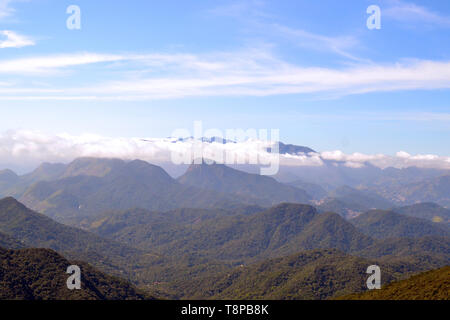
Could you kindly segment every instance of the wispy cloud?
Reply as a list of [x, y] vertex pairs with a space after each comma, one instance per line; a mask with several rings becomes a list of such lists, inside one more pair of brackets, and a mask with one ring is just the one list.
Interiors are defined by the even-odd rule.
[[12, 0], [0, 0], [0, 20], [4, 18], [9, 17], [14, 11], [10, 6]]
[[341, 36], [329, 36], [323, 35], [306, 30], [290, 27], [278, 22], [271, 22], [277, 20], [275, 16], [264, 10], [265, 4], [263, 1], [254, 0], [247, 1], [233, 2], [226, 5], [217, 7], [209, 12], [215, 15], [224, 16], [233, 18], [245, 23], [245, 30], [252, 29], [256, 34], [263, 33], [267, 35], [271, 34], [276, 38], [282, 37], [290, 41], [296, 46], [311, 49], [317, 51], [327, 52], [338, 55], [351, 60], [356, 61], [369, 62], [360, 58], [351, 53], [351, 49], [354, 49], [359, 43], [357, 37], [349, 35]]
[[303, 30], [290, 28], [282, 25], [275, 24], [271, 26], [272, 32], [276, 32], [285, 37], [290, 39], [299, 46], [311, 48], [320, 51], [334, 52], [334, 53], [346, 58], [356, 61], [363, 62], [368, 62], [368, 60], [360, 58], [351, 53], [351, 49], [353, 49], [359, 44], [359, 40], [353, 36], [339, 36], [333, 37], [317, 34]]
[[[300, 118], [306, 120], [315, 120], [338, 121], [363, 121], [367, 122], [376, 121], [384, 121], [407, 122], [430, 122], [437, 123], [442, 122], [450, 124], [450, 113], [440, 112], [419, 112], [415, 111], [403, 112], [386, 112], [384, 109], [383, 112], [359, 112], [345, 113], [341, 112], [338, 114], [309, 114], [301, 113]], [[424, 111], [429, 108], [423, 107]]]
[[208, 10], [208, 14], [218, 16], [233, 17], [231, 18], [241, 19], [258, 18], [270, 17], [271, 15], [264, 11], [265, 2], [260, 0], [241, 0], [237, 2], [230, 2], [224, 5], [218, 6], [210, 10]]
[[392, 0], [389, 7], [383, 10], [383, 16], [391, 19], [409, 23], [425, 23], [431, 25], [435, 25], [443, 27], [450, 27], [450, 17], [442, 15], [427, 8], [426, 7], [417, 5], [413, 3], [396, 0]]
[[67, 68], [77, 66], [106, 62], [114, 62], [127, 59], [126, 57], [118, 55], [110, 55], [90, 53], [79, 53], [77, 54], [44, 56], [40, 57], [6, 60], [0, 61], [0, 74], [37, 74], [43, 76], [47, 74], [53, 75], [55, 72], [62, 71]]
[[[4, 31], [0, 31], [0, 48], [18, 48], [35, 45], [35, 42], [29, 38], [23, 35], [21, 35], [15, 32], [7, 30], [2, 30]], [[3, 37], [4, 39], [1, 38]]]
[[[450, 89], [450, 61], [432, 61], [420, 60], [401, 62], [393, 64], [359, 64], [355, 66], [336, 68], [305, 67], [288, 63], [276, 57], [270, 51], [256, 50], [252, 51], [198, 55], [190, 54], [174, 54], [122, 55], [86, 53], [0, 61], [0, 74], [35, 74], [39, 76], [51, 75], [74, 67], [74, 72], [90, 72], [92, 68], [88, 71], [76, 68], [84, 65], [99, 64], [101, 72], [114, 78], [110, 81], [99, 82], [94, 79], [88, 81], [84, 87], [66, 87], [56, 83], [51, 89], [62, 94], [52, 93], [48, 88], [30, 87], [10, 87], [1, 89], [1, 100], [26, 100], [30, 99], [53, 100], [87, 100], [91, 99], [104, 100], [144, 100], [167, 99], [202, 96], [264, 96], [294, 94], [314, 94], [323, 93], [337, 95], [344, 95], [386, 91]], [[106, 68], [103, 63], [120, 62], [118, 66], [110, 63]]]

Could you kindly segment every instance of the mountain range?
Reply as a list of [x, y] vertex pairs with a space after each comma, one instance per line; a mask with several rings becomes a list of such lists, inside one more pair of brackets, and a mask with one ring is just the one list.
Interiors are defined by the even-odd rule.
[[[110, 296], [95, 280], [92, 289], [83, 299], [141, 299], [152, 297], [185, 299], [327, 299], [364, 291], [364, 269], [369, 263], [382, 265], [386, 282], [400, 280], [423, 271], [440, 268], [450, 264], [450, 242], [449, 211], [445, 206], [445, 177], [434, 171], [411, 171], [386, 170], [399, 177], [403, 184], [392, 184], [390, 188], [416, 188], [404, 202], [394, 195], [388, 196], [380, 192], [389, 180], [387, 176], [362, 186], [361, 182], [380, 172], [377, 168], [362, 170], [358, 179], [350, 168], [339, 171], [339, 175], [348, 174], [352, 183], [334, 187], [328, 180], [312, 182], [297, 176], [289, 183], [215, 163], [193, 164], [176, 180], [160, 167], [140, 160], [127, 161], [116, 159], [79, 158], [68, 164], [44, 164], [31, 173], [20, 176], [9, 170], [0, 171], [0, 194], [8, 196], [0, 200], [0, 243], [5, 259], [18, 259], [15, 267], [6, 271], [12, 278], [5, 278], [9, 287], [21, 280], [18, 271], [22, 262], [33, 267], [42, 259], [52, 266], [41, 275], [36, 286], [31, 278], [25, 278], [17, 291], [11, 290], [3, 292], [5, 298], [15, 296], [27, 299], [80, 299], [57, 290], [53, 296], [47, 291], [52, 288], [50, 274], [56, 271], [54, 261], [78, 261], [93, 273], [93, 279], [105, 279], [108, 274], [119, 282], [108, 278], [113, 289]], [[418, 191], [417, 185], [427, 189], [423, 199], [433, 199], [440, 203], [412, 201]], [[40, 286], [47, 288], [36, 293], [33, 288]], [[414, 180], [409, 174], [418, 174]]]
[[179, 208], [209, 208], [222, 207], [231, 208], [242, 203], [256, 204], [250, 200], [210, 190], [206, 190], [193, 186], [184, 186], [172, 178], [161, 168], [138, 160], [127, 162], [117, 160], [101, 161], [92, 163], [92, 159], [79, 159], [68, 165], [62, 176], [58, 180], [37, 182], [28, 188], [19, 199], [32, 208], [62, 221], [77, 217], [84, 217], [97, 214], [112, 209], [117, 210], [135, 207], [161, 211]]
[[221, 208], [228, 209], [248, 205], [268, 206], [283, 202], [309, 203], [310, 196], [303, 190], [282, 184], [272, 178], [244, 172], [221, 165], [213, 164], [192, 165], [186, 173], [176, 181], [161, 168], [138, 160], [128, 162], [116, 159], [80, 158], [65, 166], [55, 165], [56, 173], [50, 174], [54, 165], [43, 165], [31, 174], [13, 179], [2, 179], [4, 186], [8, 181], [13, 184], [3, 189], [3, 193], [17, 197], [25, 204], [31, 208], [63, 222], [72, 222], [77, 219], [101, 213], [110, 210], [123, 210], [136, 207], [152, 210], [163, 211], [179, 208]]
[[[376, 259], [390, 270], [391, 280], [400, 279], [406, 275], [444, 266], [450, 262], [449, 251], [450, 242], [448, 237], [417, 238], [410, 241], [406, 238], [379, 241], [365, 235], [349, 222], [335, 213], [319, 213], [313, 206], [296, 204], [280, 204], [268, 210], [258, 207], [242, 207], [236, 212], [219, 209], [179, 209], [164, 213], [152, 212], [141, 209], [105, 213], [100, 220], [90, 222], [89, 229], [97, 235], [75, 228], [62, 225], [42, 215], [30, 210], [12, 198], [0, 199], [0, 240], [14, 246], [51, 248], [70, 256], [74, 259], [86, 261], [109, 273], [125, 277], [140, 285], [146, 291], [174, 298], [234, 298], [238, 297], [257, 298], [280, 298], [283, 294], [285, 299], [322, 299], [361, 291], [361, 280], [357, 277], [349, 278], [356, 267], [366, 265]], [[274, 274], [285, 274], [285, 279], [270, 291], [259, 292], [272, 281], [278, 281]], [[326, 256], [306, 263], [309, 250], [317, 250]], [[331, 275], [333, 269], [338, 272], [329, 285], [322, 283], [326, 274]], [[299, 269], [291, 268], [286, 275], [283, 270], [299, 263]], [[227, 279], [229, 274], [236, 274], [231, 283]], [[220, 289], [225, 283], [229, 285], [225, 290]], [[270, 281], [260, 282], [257, 277]], [[197, 286], [192, 283], [190, 279], [195, 279]], [[299, 292], [292, 291], [297, 285]], [[295, 259], [302, 261], [294, 264]], [[249, 287], [249, 281], [255, 285]]]
[[271, 205], [284, 202], [303, 203], [308, 203], [311, 198], [306, 192], [298, 188], [280, 183], [271, 177], [248, 173], [233, 169], [222, 164], [209, 164], [204, 163], [200, 164], [194, 164], [190, 166], [184, 175], [178, 178], [178, 182], [182, 184], [207, 190], [211, 190], [249, 199], [255, 199], [256, 203], [263, 205]]
[[398, 204], [414, 204], [422, 202], [432, 202], [448, 208], [450, 205], [450, 176], [447, 172], [447, 174], [422, 180], [407, 184], [403, 183], [388, 183], [378, 186], [369, 189], [377, 193], [381, 196], [389, 200]]
[[[335, 248], [346, 251], [357, 250], [372, 244], [373, 240], [359, 232], [353, 225], [334, 213], [319, 214], [315, 208], [309, 205], [291, 204], [281, 204], [267, 210], [249, 214], [219, 215], [211, 218], [183, 219], [171, 224], [167, 218], [160, 219], [160, 223], [154, 223], [153, 219], [147, 218], [149, 222], [138, 220], [133, 224], [127, 224], [122, 222], [135, 220], [127, 218], [130, 212], [122, 212], [122, 217], [116, 215], [93, 223], [92, 232], [102, 231], [102, 236], [145, 250], [153, 249], [163, 254], [177, 254], [181, 255], [185, 252], [194, 252], [198, 255], [220, 260], [249, 261], [298, 252], [318, 248]], [[152, 213], [140, 212], [141, 216], [151, 217]]]

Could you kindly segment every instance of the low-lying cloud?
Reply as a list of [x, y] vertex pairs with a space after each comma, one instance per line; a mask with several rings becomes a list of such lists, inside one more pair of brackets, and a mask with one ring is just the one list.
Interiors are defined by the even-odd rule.
[[[0, 135], [0, 166], [32, 169], [43, 162], [60, 162], [67, 163], [78, 157], [100, 157], [130, 159], [139, 159], [158, 164], [171, 162], [173, 153], [181, 153], [190, 152], [195, 140], [179, 141], [170, 138], [115, 138], [89, 134], [79, 135], [60, 134], [54, 135], [31, 131], [9, 131]], [[280, 166], [322, 166], [326, 162], [353, 168], [360, 168], [369, 163], [381, 168], [391, 167], [402, 168], [414, 166], [428, 168], [450, 169], [450, 157], [446, 157], [434, 155], [412, 155], [402, 151], [394, 155], [387, 155], [381, 154], [369, 155], [360, 153], [346, 154], [341, 151], [326, 151], [321, 153], [293, 154], [280, 155]], [[267, 153], [268, 141], [260, 141], [253, 139], [241, 142], [224, 144], [218, 143], [203, 143], [212, 153], [231, 152], [242, 158], [260, 157], [263, 161], [274, 155]]]

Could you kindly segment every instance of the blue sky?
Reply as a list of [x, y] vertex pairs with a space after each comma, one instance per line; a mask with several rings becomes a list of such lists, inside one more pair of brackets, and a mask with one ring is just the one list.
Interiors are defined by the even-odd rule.
[[[319, 151], [340, 150], [346, 153], [356, 152], [394, 154], [401, 150], [413, 154], [450, 156], [450, 1], [400, 1], [394, 0], [322, 1], [158, 1], [130, 0], [126, 1], [96, 0], [0, 0], [0, 132], [11, 130], [33, 130], [56, 134], [64, 132], [74, 135], [93, 133], [110, 137], [168, 137], [177, 128], [192, 129], [194, 120], [201, 120], [206, 128], [270, 128], [280, 129], [281, 141], [309, 146]], [[368, 30], [366, 8], [373, 3], [381, 8], [381, 30]], [[78, 5], [81, 10], [81, 30], [69, 30], [66, 26], [68, 5]]]

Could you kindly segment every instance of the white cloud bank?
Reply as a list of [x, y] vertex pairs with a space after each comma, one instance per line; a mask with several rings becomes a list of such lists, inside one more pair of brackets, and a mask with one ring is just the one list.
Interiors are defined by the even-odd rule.
[[[160, 163], [171, 162], [173, 152], [189, 152], [192, 147], [192, 141], [174, 143], [174, 139], [113, 138], [87, 134], [78, 136], [66, 134], [53, 135], [30, 131], [9, 131], [0, 135], [0, 164], [14, 164], [20, 167], [34, 167], [43, 162], [69, 162], [78, 157], [110, 157], [126, 159], [141, 159], [156, 164]], [[313, 154], [282, 155], [279, 164], [289, 166], [318, 166], [323, 165], [323, 161], [330, 160], [348, 167], [357, 168], [363, 167], [367, 162], [382, 168], [389, 167], [403, 168], [413, 166], [431, 168], [450, 169], [450, 157], [445, 157], [433, 155], [411, 155], [405, 152], [400, 152], [393, 156], [380, 154], [374, 155], [369, 155], [358, 153], [346, 154], [341, 151], [332, 151]], [[250, 140], [242, 142], [227, 144], [212, 143], [207, 145], [213, 152], [233, 151], [237, 156], [250, 157], [258, 156], [263, 157], [271, 157], [266, 151], [267, 143], [257, 140]]]

